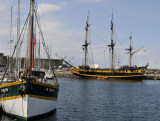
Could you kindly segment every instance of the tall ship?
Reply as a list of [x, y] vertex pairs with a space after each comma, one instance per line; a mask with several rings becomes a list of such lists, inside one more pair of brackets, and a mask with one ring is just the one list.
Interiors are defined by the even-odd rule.
[[89, 16], [87, 16], [86, 26], [85, 28], [86, 32], [85, 39], [85, 44], [83, 45], [84, 55], [84, 61], [82, 66], [77, 67], [73, 67], [71, 68], [71, 72], [73, 73], [75, 77], [80, 78], [88, 78], [105, 79], [138, 79], [136, 80], [141, 79], [145, 76], [142, 75], [146, 72], [148, 65], [147, 63], [145, 66], [131, 66], [132, 56], [140, 50], [143, 48], [141, 48], [139, 49], [134, 52], [132, 52], [132, 46], [131, 44], [132, 36], [130, 36], [130, 45], [129, 49], [125, 49], [127, 50], [130, 57], [129, 61], [129, 65], [127, 66], [122, 66], [117, 69], [115, 69], [114, 64], [114, 50], [115, 44], [113, 38], [113, 16], [112, 14], [111, 25], [111, 42], [108, 46], [110, 51], [111, 51], [111, 68], [105, 69], [97, 68], [91, 68], [88, 64], [87, 58], [88, 52], [88, 48], [89, 42], [87, 41], [88, 35], [88, 29], [90, 25], [88, 22], [89, 22]]
[[[40, 70], [41, 69], [36, 69], [34, 64], [35, 37], [34, 32], [35, 34], [34, 24], [36, 20], [37, 24], [37, 25], [39, 29], [39, 33], [41, 34], [42, 42], [44, 49], [49, 60], [51, 60], [50, 55], [47, 49], [40, 25], [35, 8], [35, 0], [30, 0], [30, 11], [24, 25], [22, 29], [22, 31], [18, 38], [11, 57], [10, 58], [0, 84], [0, 102], [2, 110], [7, 114], [16, 117], [26, 120], [32, 119], [52, 112], [56, 111], [58, 94], [59, 89], [59, 85], [54, 73], [53, 68], [52, 69], [54, 76], [54, 80], [50, 81], [49, 81], [44, 78], [45, 74], [45, 72]], [[28, 51], [28, 57], [26, 60], [26, 64], [22, 70], [18, 71], [18, 75], [13, 75], [11, 79], [12, 80], [5, 80], [4, 82], [4, 78], [10, 65], [14, 63], [12, 61], [15, 54], [15, 52], [19, 43], [23, 43], [21, 39], [23, 38], [23, 34], [22, 34], [27, 27], [29, 29], [27, 35], [30, 35], [27, 39], [29, 47]], [[49, 66], [53, 67], [53, 64]], [[24, 52], [24, 47], [23, 50]]]

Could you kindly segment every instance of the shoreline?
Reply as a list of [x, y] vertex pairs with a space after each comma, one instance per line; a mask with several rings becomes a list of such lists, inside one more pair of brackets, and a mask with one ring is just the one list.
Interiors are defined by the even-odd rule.
[[74, 76], [71, 71], [55, 71], [56, 78], [57, 77], [74, 77]]
[[[69, 77], [74, 78], [74, 76], [71, 71], [55, 71], [56, 78], [57, 77]], [[160, 73], [155, 74], [153, 73], [147, 73], [149, 74], [144, 74], [144, 79], [147, 80], [160, 80]], [[0, 80], [2, 76], [3, 75], [0, 75]]]
[[[58, 77], [74, 77], [74, 76], [71, 71], [55, 71], [55, 75]], [[160, 74], [154, 74], [150, 73], [148, 74], [144, 74], [144, 79], [147, 80], [160, 80]]]

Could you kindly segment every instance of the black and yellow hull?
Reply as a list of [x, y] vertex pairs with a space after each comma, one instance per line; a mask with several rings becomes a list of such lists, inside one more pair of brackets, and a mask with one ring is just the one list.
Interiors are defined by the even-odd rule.
[[93, 78], [100, 79], [98, 78], [107, 79], [143, 79], [144, 75], [143, 75], [146, 71], [147, 67], [132, 68], [124, 69], [111, 70], [107, 69], [85, 69], [77, 68], [73, 67], [71, 70], [71, 71], [76, 77], [81, 78]]

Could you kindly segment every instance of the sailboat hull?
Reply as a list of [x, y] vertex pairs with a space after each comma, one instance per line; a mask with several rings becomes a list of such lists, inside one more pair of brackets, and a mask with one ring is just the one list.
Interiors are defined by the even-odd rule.
[[57, 101], [48, 100], [35, 98], [33, 97], [29, 97], [29, 95], [26, 95], [26, 97], [8, 100], [7, 101], [3, 101], [1, 102], [3, 106], [2, 108], [4, 112], [15, 117], [21, 118], [25, 120], [26, 120], [38, 117], [56, 110], [57, 102]]
[[[1, 89], [0, 87], [1, 93], [1, 99], [0, 97], [1, 102], [1, 106], [3, 111], [8, 114], [16, 117], [21, 118], [26, 120], [41, 116], [49, 113], [55, 110], [56, 110], [57, 102], [58, 91], [58, 87], [57, 86], [39, 82], [30, 81], [26, 80], [28, 81], [19, 82], [15, 82], [9, 83], [5, 85], [1, 85]], [[21, 88], [22, 86], [24, 89], [25, 90], [20, 90]]]

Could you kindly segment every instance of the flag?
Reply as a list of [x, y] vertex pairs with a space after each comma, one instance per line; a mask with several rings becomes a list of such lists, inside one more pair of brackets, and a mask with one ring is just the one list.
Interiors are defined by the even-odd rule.
[[36, 37], [34, 33], [33, 34], [33, 45], [35, 48], [36, 41]]

